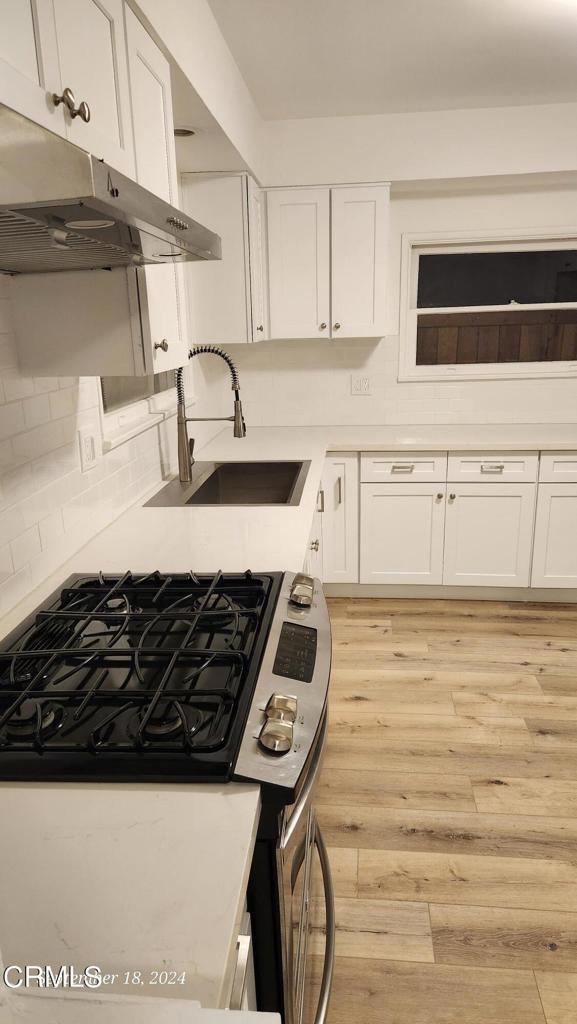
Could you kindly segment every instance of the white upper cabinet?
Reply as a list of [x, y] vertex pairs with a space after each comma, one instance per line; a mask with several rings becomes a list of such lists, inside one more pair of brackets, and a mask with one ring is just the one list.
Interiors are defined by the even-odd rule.
[[333, 337], [357, 337], [382, 336], [385, 332], [385, 283], [389, 187], [383, 186], [344, 187], [331, 189], [331, 312]]
[[60, 76], [52, 0], [0, 0], [0, 98], [2, 102], [34, 121], [44, 125], [57, 134], [66, 135], [66, 130], [63, 106], [55, 106], [51, 98], [52, 92], [60, 92]]
[[66, 87], [72, 89], [77, 106], [82, 102], [87, 103], [90, 110], [90, 120], [86, 124], [80, 116], [72, 118], [66, 109], [67, 134], [70, 140], [130, 176], [134, 176], [134, 166], [132, 136], [130, 125], [130, 101], [125, 41], [123, 0], [53, 0], [60, 71], [60, 87], [53, 90], [60, 93]]
[[252, 331], [252, 341], [266, 340], [269, 336], [268, 313], [268, 285], [266, 231], [266, 206], [264, 193], [250, 177], [247, 181], [248, 221]]
[[[127, 62], [125, 43], [123, 0], [0, 0], [0, 98], [3, 103], [103, 159], [125, 174], [133, 177], [134, 169]], [[64, 89], [71, 90], [67, 102], [55, 103], [54, 97], [63, 97]], [[78, 113], [81, 104], [88, 105]]]
[[[170, 72], [168, 61], [131, 10], [126, 8], [127, 47], [131, 89], [135, 171], [137, 182], [174, 205], [179, 204], [174, 137]], [[162, 372], [185, 364], [188, 359], [188, 340], [186, 336], [184, 300], [185, 289], [183, 267], [167, 263], [137, 270], [140, 302], [146, 307], [144, 347], [148, 372]]]
[[270, 308], [270, 332], [272, 338], [313, 338], [330, 336], [330, 194], [328, 189], [292, 188], [267, 192]]
[[448, 483], [443, 583], [449, 585], [525, 587], [529, 586], [536, 488], [535, 484], [474, 484]]
[[247, 175], [210, 175], [187, 173], [182, 175], [182, 201], [184, 211], [219, 235], [222, 241], [222, 260], [187, 265], [186, 272], [191, 337], [194, 343], [236, 344], [262, 340], [268, 337], [268, 317], [267, 313], [265, 216], [261, 191]]
[[268, 221], [270, 311], [270, 334], [274, 338], [380, 337], [385, 332], [385, 278], [389, 189], [387, 185], [353, 187], [272, 189], [267, 193]]

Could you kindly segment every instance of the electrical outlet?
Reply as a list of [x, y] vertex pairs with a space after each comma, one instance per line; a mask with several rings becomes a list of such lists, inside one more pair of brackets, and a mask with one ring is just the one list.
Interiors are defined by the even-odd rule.
[[81, 465], [81, 471], [84, 473], [95, 467], [98, 460], [98, 454], [96, 438], [94, 434], [89, 430], [79, 430], [78, 437]]
[[366, 375], [359, 375], [353, 374], [351, 377], [351, 394], [357, 396], [367, 396], [371, 395], [371, 378]]

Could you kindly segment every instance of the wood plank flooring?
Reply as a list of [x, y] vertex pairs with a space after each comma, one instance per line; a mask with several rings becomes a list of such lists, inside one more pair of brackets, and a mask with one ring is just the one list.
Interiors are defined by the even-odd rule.
[[[330, 853], [336, 887], [337, 955], [329, 1024], [577, 1024], [577, 606], [463, 601], [335, 599], [329, 601], [333, 633], [333, 661], [327, 753], [316, 797], [318, 815]], [[311, 971], [320, 979], [324, 938], [320, 880], [315, 878], [312, 912]], [[312, 997], [306, 1015], [312, 1020]]]

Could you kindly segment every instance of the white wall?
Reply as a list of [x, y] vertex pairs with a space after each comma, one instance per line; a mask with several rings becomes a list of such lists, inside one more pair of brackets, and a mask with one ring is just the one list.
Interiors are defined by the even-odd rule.
[[[84, 474], [80, 472], [77, 433], [79, 427], [91, 426], [100, 438], [99, 378], [26, 378], [19, 373], [7, 284], [9, 279], [0, 277], [0, 615], [8, 611], [88, 539], [113, 520], [151, 486], [160, 481], [170, 465], [175, 466], [176, 428], [174, 417], [105, 454], [95, 468]], [[230, 396], [222, 381], [224, 374], [213, 360], [195, 360], [194, 372], [195, 391], [198, 397], [193, 414], [221, 415], [229, 412]], [[195, 424], [195, 437], [201, 446], [221, 428], [220, 424]]]
[[[179, 67], [254, 176], [259, 180], [263, 177], [265, 165], [263, 131], [264, 125], [244, 80], [206, 0], [138, 0], [137, 7], [152, 32], [171, 58]], [[205, 169], [214, 170], [219, 169], [213, 165]]]
[[[392, 198], [391, 205], [391, 233], [386, 287], [389, 298], [390, 335], [379, 341], [280, 341], [230, 348], [239, 365], [246, 419], [249, 425], [312, 424], [462, 423], [493, 422], [577, 422], [577, 379], [419, 383], [397, 382], [401, 234], [420, 232], [543, 227], [567, 228], [572, 223], [577, 236], [577, 188], [469, 195]], [[373, 392], [369, 397], [351, 396], [350, 373], [361, 372], [370, 374]]]
[[577, 134], [572, 130], [577, 121], [577, 103], [516, 107], [365, 116], [304, 119], [266, 122], [266, 185], [335, 183], [385, 180], [396, 181], [569, 171], [577, 171]]

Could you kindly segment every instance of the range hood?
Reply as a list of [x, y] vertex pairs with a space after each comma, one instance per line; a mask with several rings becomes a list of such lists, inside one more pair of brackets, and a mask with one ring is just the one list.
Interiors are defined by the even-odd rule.
[[221, 241], [218, 236], [122, 174], [73, 144], [8, 108], [0, 103], [0, 272], [13, 274], [112, 268], [169, 262], [221, 259]]

